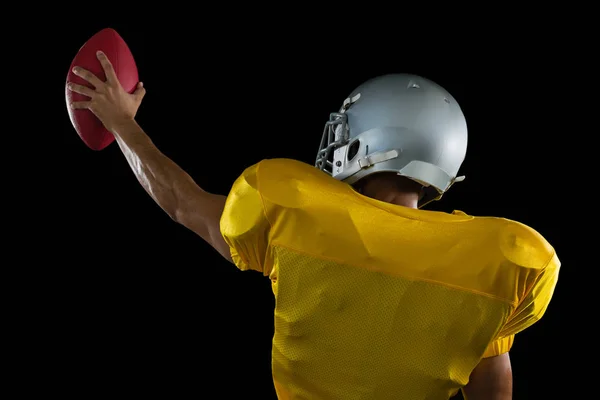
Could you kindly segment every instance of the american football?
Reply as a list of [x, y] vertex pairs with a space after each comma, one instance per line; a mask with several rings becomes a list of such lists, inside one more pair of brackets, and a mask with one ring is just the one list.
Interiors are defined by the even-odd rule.
[[[105, 28], [94, 35], [81, 47], [71, 63], [67, 77], [67, 83], [70, 82], [91, 87], [90, 83], [73, 73], [73, 67], [78, 66], [90, 71], [103, 81], [107, 78], [96, 55], [96, 51], [102, 51], [109, 59], [124, 90], [130, 93], [134, 92], [139, 79], [137, 67], [132, 53], [123, 38], [113, 29]], [[84, 101], [89, 99], [85, 96], [67, 89], [65, 83], [65, 88], [67, 107], [70, 119], [76, 131], [85, 144], [92, 150], [103, 150], [115, 140], [114, 136], [106, 129], [100, 121], [89, 109], [73, 109], [68, 105], [74, 101]]]

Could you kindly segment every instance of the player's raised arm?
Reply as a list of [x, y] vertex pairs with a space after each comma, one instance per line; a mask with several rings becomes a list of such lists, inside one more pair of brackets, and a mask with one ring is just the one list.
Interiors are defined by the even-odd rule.
[[144, 189], [171, 218], [196, 233], [212, 246], [227, 259], [231, 261], [229, 248], [220, 233], [219, 224], [225, 203], [226, 196], [209, 193], [200, 188], [187, 173], [174, 162], [157, 149], [149, 138], [134, 120], [130, 122], [115, 128], [114, 132], [117, 142], [136, 177]]
[[209, 193], [201, 189], [187, 173], [160, 151], [156, 147], [135, 120], [135, 116], [145, 93], [143, 86], [139, 84], [137, 90], [132, 94], [127, 93], [122, 87], [108, 58], [100, 52], [98, 56], [106, 75], [105, 83], [88, 71], [76, 67], [74, 73], [92, 84], [94, 89], [74, 84], [68, 84], [69, 89], [89, 97], [87, 101], [77, 102], [70, 105], [76, 109], [89, 109], [99, 118], [107, 129], [114, 134], [117, 142], [137, 179], [146, 191], [171, 218], [195, 232], [227, 259], [231, 261], [229, 248], [220, 233], [220, 220], [227, 197]]

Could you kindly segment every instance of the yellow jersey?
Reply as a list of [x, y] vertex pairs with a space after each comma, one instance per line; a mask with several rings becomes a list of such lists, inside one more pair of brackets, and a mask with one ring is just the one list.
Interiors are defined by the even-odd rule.
[[232, 258], [239, 269], [258, 271], [270, 278], [276, 301], [272, 353], [272, 371], [275, 388], [279, 399], [378, 399], [448, 399], [467, 383], [471, 372], [482, 358], [501, 354], [510, 350], [516, 333], [530, 326], [543, 316], [552, 296], [558, 277], [560, 262], [550, 244], [537, 232], [521, 223], [501, 218], [470, 216], [462, 212], [447, 213], [407, 208], [362, 196], [350, 186], [305, 163], [287, 159], [268, 159], [248, 168], [235, 182], [228, 196], [221, 220], [221, 233], [230, 247]]

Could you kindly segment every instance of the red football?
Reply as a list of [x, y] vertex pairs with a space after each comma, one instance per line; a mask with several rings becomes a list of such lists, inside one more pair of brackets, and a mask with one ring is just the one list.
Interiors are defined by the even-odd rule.
[[[110, 61], [123, 88], [129, 93], [133, 93], [138, 82], [138, 72], [133, 55], [122, 37], [114, 29], [106, 28], [92, 36], [80, 49], [71, 63], [66, 81], [94, 88], [91, 84], [73, 73], [72, 70], [74, 66], [79, 66], [91, 72], [103, 81], [107, 79], [96, 54], [98, 50], [103, 51]], [[90, 99], [86, 96], [76, 93], [65, 88], [67, 107], [72, 124], [84, 143], [93, 150], [102, 150], [114, 141], [114, 135], [106, 130], [98, 118], [90, 111], [86, 109], [73, 110], [69, 105], [72, 101], [85, 101]]]

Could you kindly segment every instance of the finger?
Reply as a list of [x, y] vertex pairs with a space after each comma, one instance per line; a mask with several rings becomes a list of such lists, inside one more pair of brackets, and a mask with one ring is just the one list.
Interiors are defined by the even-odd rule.
[[114, 84], [119, 82], [113, 67], [110, 61], [106, 55], [101, 51], [99, 51], [95, 54], [97, 54], [97, 58], [98, 58], [106, 75], [107, 81]]
[[72, 102], [70, 105], [72, 109], [88, 109], [91, 105], [91, 101], [79, 101], [77, 102]]
[[69, 82], [67, 86], [68, 89], [72, 91], [86, 96], [91, 98], [95, 94], [94, 90], [91, 89], [82, 85], [75, 84]]
[[79, 76], [84, 79], [90, 83], [96, 88], [97, 88], [101, 87], [104, 83], [97, 77], [92, 73], [80, 67], [74, 67], [73, 69], [73, 73], [78, 76]]
[[138, 100], [142, 100], [146, 93], [146, 89], [143, 87], [143, 83], [141, 82], [140, 81], [137, 85], [137, 87], [133, 94], [133, 95], [137, 97]]

